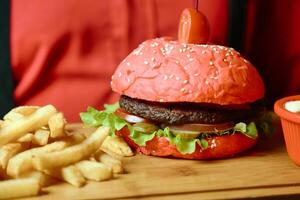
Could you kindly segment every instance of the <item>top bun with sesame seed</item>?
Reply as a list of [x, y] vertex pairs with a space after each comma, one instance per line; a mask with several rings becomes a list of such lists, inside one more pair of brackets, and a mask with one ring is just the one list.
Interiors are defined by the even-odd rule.
[[118, 67], [113, 76], [111, 84], [113, 91], [134, 98], [142, 99], [150, 101], [163, 102], [180, 102], [213, 103], [222, 105], [241, 104], [252, 102], [264, 96], [264, 84], [259, 74], [252, 64], [242, 57], [238, 52], [231, 48], [217, 45], [206, 45], [184, 44], [177, 41], [171, 41], [161, 38], [144, 41], [139, 47], [129, 54]]
[[206, 45], [186, 44], [161, 38], [146, 41], [126, 57], [116, 70], [112, 78], [111, 85], [113, 90], [121, 95], [119, 102], [119, 106], [108, 120], [109, 124], [113, 125], [112, 130], [117, 130], [116, 134], [123, 137], [130, 147], [143, 154], [157, 156], [190, 159], [212, 159], [229, 157], [253, 147], [257, 141], [258, 133], [254, 120], [258, 114], [256, 101], [264, 96], [264, 84], [256, 69], [234, 49], [216, 45]]

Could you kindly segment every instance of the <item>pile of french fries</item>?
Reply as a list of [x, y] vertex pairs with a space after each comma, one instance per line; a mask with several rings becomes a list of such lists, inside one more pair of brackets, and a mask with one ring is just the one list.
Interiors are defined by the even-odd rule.
[[127, 144], [120, 138], [108, 136], [109, 129], [105, 127], [100, 127], [93, 132], [84, 134], [74, 133], [67, 130], [64, 115], [51, 105], [41, 107], [33, 106], [21, 106], [13, 109], [0, 120], [0, 199], [22, 197], [38, 195], [43, 188], [54, 183], [56, 179], [66, 182], [76, 187], [80, 187], [87, 183], [87, 180], [98, 181], [102, 181], [111, 179], [115, 173], [121, 173], [124, 171], [122, 161], [123, 156], [132, 156], [133, 154]]

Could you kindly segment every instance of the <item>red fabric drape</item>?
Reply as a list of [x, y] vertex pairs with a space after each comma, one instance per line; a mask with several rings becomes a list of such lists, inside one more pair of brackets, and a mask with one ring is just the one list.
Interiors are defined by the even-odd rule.
[[[112, 74], [120, 61], [141, 42], [150, 38], [164, 36], [177, 37], [177, 27], [180, 13], [184, 8], [193, 6], [192, 1], [182, 0], [112, 0], [108, 1], [90, 0], [53, 0], [49, 1], [33, 0], [12, 0], [11, 31], [11, 58], [14, 76], [16, 81], [15, 96], [16, 102], [21, 105], [25, 104], [36, 105], [53, 104], [66, 114], [68, 121], [79, 121], [78, 113], [85, 110], [88, 105], [94, 106], [100, 109], [104, 103], [110, 103], [117, 100], [117, 95], [112, 93], [109, 82]], [[297, 36], [300, 32], [297, 22], [300, 13], [299, 4], [296, 0], [282, 1], [276, 0], [263, 2], [271, 2], [264, 16], [256, 12], [263, 7], [258, 0], [252, 0], [249, 6], [252, 15], [247, 16], [252, 24], [247, 30], [245, 54], [262, 71], [271, 95], [276, 96], [296, 92], [300, 85], [298, 76], [300, 72], [298, 59], [299, 51], [299, 40]], [[210, 42], [227, 45], [228, 5], [228, 0], [211, 0], [209, 1], [200, 1], [199, 9], [207, 16], [211, 26], [211, 33]], [[280, 75], [284, 71], [284, 78]]]

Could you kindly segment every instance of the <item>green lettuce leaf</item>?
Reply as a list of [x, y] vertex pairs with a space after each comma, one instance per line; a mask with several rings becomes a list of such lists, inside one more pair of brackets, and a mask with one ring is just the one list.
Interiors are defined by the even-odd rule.
[[109, 104], [105, 104], [104, 106], [106, 114], [107, 113], [113, 113], [118, 109], [120, 108], [119, 103], [119, 102], [114, 103], [116, 104], [110, 104], [112, 105]]
[[185, 154], [191, 154], [195, 152], [197, 139], [187, 139], [181, 138], [177, 136], [175, 138], [174, 146], [175, 145], [177, 150], [182, 153]]
[[201, 138], [197, 141], [201, 148], [204, 149], [208, 148], [208, 141], [206, 139], [202, 138]]
[[156, 132], [150, 133], [152, 134], [147, 134], [135, 131], [133, 131], [130, 135], [131, 139], [137, 144], [140, 146], [146, 146], [146, 142], [150, 141], [151, 140], [155, 137]]
[[247, 128], [247, 124], [242, 122], [240, 122], [236, 124], [233, 129], [235, 130], [233, 131], [238, 131], [244, 133], [246, 132]]
[[92, 107], [88, 107], [86, 112], [80, 113], [80, 117], [84, 124], [88, 126], [97, 127], [101, 125], [105, 126], [110, 128], [110, 135], [115, 135], [115, 130], [119, 131], [120, 130], [127, 125], [127, 122], [123, 119], [114, 114], [114, 113], [119, 107], [119, 103], [116, 103], [112, 105], [104, 105], [105, 109], [106, 110], [100, 111]]
[[[105, 110], [99, 111], [92, 107], [88, 107], [86, 112], [79, 113], [82, 120], [86, 126], [91, 126], [95, 127], [103, 125], [110, 128], [110, 135], [114, 136], [116, 131], [118, 131], [125, 127], [127, 127], [130, 132], [129, 137], [137, 144], [141, 146], [145, 146], [148, 141], [152, 140], [155, 136], [160, 137], [166, 137], [171, 144], [175, 145], [178, 151], [184, 154], [190, 154], [194, 152], [196, 148], [196, 143], [200, 145], [201, 149], [205, 149], [208, 148], [208, 141], [205, 139], [211, 137], [211, 133], [205, 133], [201, 134], [198, 138], [191, 139], [181, 138], [178, 136], [173, 135], [168, 126], [163, 129], [159, 129], [151, 133], [145, 133], [134, 130], [132, 125], [123, 119], [119, 117], [113, 113], [120, 107], [118, 102], [112, 105], [104, 105]], [[234, 134], [234, 132], [240, 132], [251, 138], [257, 138], [258, 135], [256, 126], [254, 122], [248, 124], [241, 122], [236, 124], [232, 130], [223, 131], [214, 133], [214, 134], [219, 136], [229, 134]]]
[[256, 126], [254, 122], [249, 122], [251, 123], [247, 124], [243, 122], [240, 122], [236, 124], [233, 129], [234, 132], [240, 132], [248, 137], [252, 138], [254, 139], [258, 137], [258, 132]]
[[258, 132], [256, 126], [254, 122], [251, 122], [247, 125], [246, 130], [246, 135], [252, 138], [257, 138], [258, 136]]

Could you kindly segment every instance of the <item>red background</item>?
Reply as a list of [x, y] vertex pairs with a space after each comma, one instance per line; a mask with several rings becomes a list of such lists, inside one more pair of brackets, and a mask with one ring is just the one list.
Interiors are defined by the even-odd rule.
[[[24, 1], [12, 0], [11, 31], [11, 58], [16, 87], [14, 94], [17, 104], [42, 105], [52, 103], [64, 112], [70, 121], [79, 121], [78, 113], [85, 110], [88, 105], [94, 106], [100, 109], [104, 103], [110, 103], [117, 100], [117, 95], [112, 93], [109, 82], [112, 74], [120, 61], [141, 42], [147, 39], [162, 36], [170, 36], [176, 38], [178, 22], [180, 13], [184, 8], [193, 6], [192, 1], [184, 0], [112, 0], [108, 1], [92, 0], [53, 0], [49, 1], [31, 0]], [[300, 16], [300, 1], [294, 0], [267, 0], [263, 1], [255, 0], [249, 0], [245, 34], [244, 48], [241, 53], [246, 57], [256, 66], [263, 76], [267, 87], [267, 99], [274, 100], [285, 95], [300, 93], [300, 37], [300, 27], [298, 23]], [[223, 0], [200, 1], [199, 9], [208, 17], [211, 28], [210, 42], [224, 45], [228, 45], [228, 0]]]

